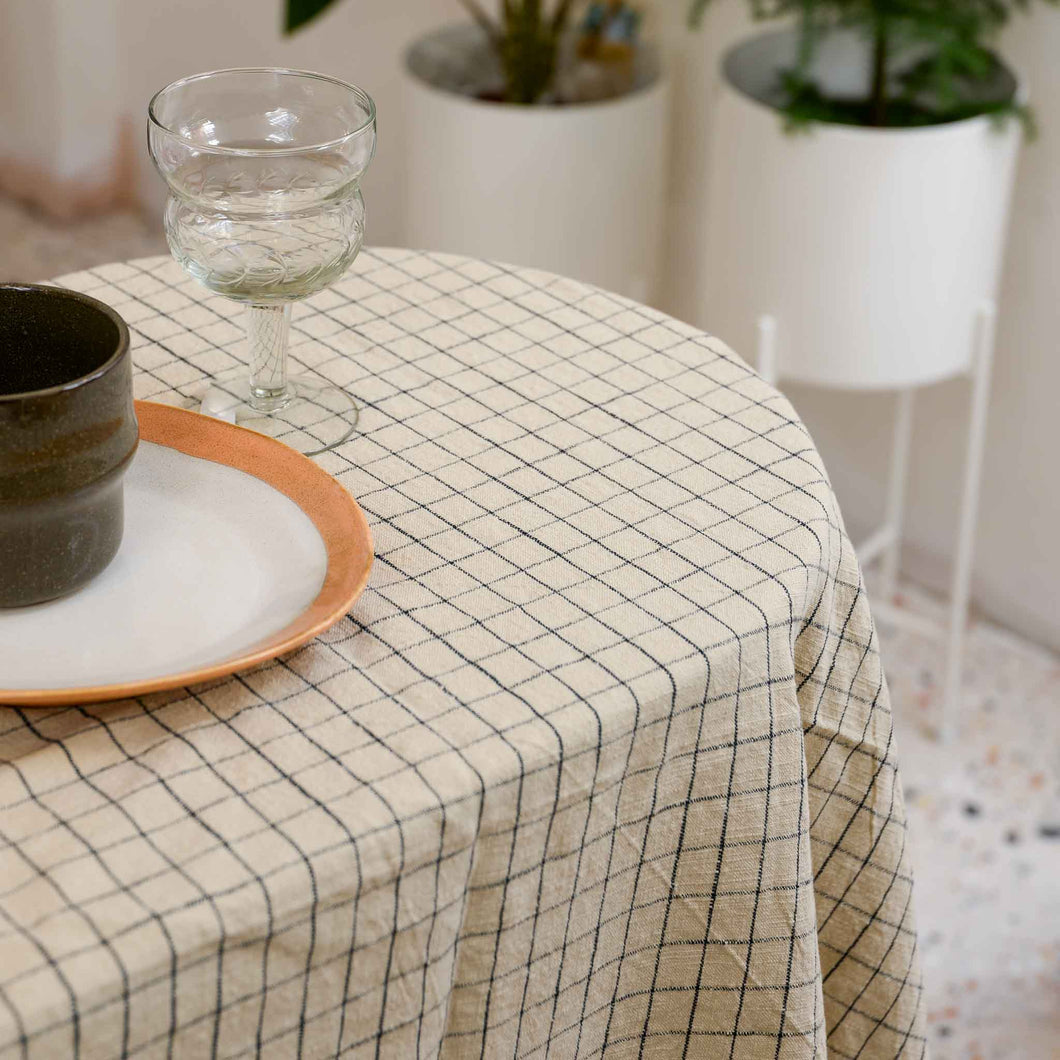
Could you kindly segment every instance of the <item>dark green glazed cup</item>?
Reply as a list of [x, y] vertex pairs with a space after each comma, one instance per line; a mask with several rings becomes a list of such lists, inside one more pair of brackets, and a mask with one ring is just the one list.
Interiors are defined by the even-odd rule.
[[128, 329], [115, 310], [86, 295], [59, 288], [24, 284], [0, 284], [0, 607], [14, 607], [45, 601], [71, 592], [101, 572], [116, 554], [123, 535], [123, 477], [138, 444], [138, 429], [133, 408]]

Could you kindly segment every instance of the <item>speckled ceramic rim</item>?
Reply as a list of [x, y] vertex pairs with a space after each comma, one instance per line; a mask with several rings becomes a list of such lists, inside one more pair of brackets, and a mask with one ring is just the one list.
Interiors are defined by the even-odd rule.
[[243, 670], [300, 647], [341, 619], [365, 588], [373, 560], [373, 545], [367, 521], [357, 502], [329, 475], [306, 456], [271, 438], [191, 411], [138, 400], [135, 404], [142, 440], [163, 445], [189, 455], [230, 466], [256, 477], [288, 497], [304, 511], [321, 535], [327, 552], [327, 571], [318, 595], [302, 614], [282, 629], [233, 657], [198, 669], [123, 683], [63, 689], [0, 690], [0, 704], [15, 706], [54, 706], [122, 699], [198, 683]]
[[130, 342], [128, 328], [124, 320], [113, 308], [92, 296], [65, 288], [49, 285], [12, 282], [0, 284], [0, 291], [21, 291], [41, 294], [50, 298], [76, 301], [98, 312], [112, 322], [117, 329], [118, 339], [114, 352], [104, 361], [88, 373], [45, 388], [13, 393], [0, 393], [0, 403], [12, 403], [49, 396], [80, 387], [103, 376], [126, 355]]

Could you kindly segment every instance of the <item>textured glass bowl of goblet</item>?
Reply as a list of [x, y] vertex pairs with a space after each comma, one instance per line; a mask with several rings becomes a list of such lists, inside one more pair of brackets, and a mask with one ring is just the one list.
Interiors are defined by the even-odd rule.
[[291, 304], [322, 290], [341, 277], [362, 247], [365, 213], [359, 183], [376, 150], [375, 107], [370, 97], [356, 86], [320, 74], [276, 68], [219, 70], [178, 80], [156, 94], [149, 107], [148, 133], [151, 157], [171, 192], [165, 211], [165, 231], [174, 259], [193, 277], [214, 292], [245, 304], [249, 370], [212, 379], [202, 399], [202, 409], [276, 437], [308, 453], [323, 452], [347, 439], [356, 425], [357, 406], [351, 395], [321, 379], [290, 375], [286, 367]]

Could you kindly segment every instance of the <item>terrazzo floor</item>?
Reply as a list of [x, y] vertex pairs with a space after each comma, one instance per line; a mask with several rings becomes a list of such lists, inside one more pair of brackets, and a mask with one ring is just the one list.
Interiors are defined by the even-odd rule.
[[[938, 645], [918, 633], [880, 622], [881, 646], [892, 692], [918, 884], [917, 898], [933, 1060], [1060, 1060], [1060, 657], [981, 620], [970, 631], [957, 736], [944, 747], [926, 734], [938, 696], [942, 659]], [[0, 280], [37, 281], [105, 262], [166, 252], [158, 223], [127, 212], [61, 227], [0, 198]], [[905, 587], [902, 605], [922, 614], [937, 614], [939, 603], [914, 587]]]
[[[917, 903], [933, 1060], [1060, 1060], [1060, 657], [987, 622], [974, 621], [967, 641], [960, 708], [954, 740], [944, 747], [926, 734], [937, 704], [942, 667], [941, 647], [927, 638], [880, 621], [881, 650], [891, 690], [917, 882]], [[913, 587], [905, 586], [902, 606], [937, 618], [939, 603]]]
[[107, 262], [168, 252], [161, 226], [161, 217], [156, 221], [146, 219], [136, 212], [124, 211], [69, 224], [56, 223], [22, 207], [9, 199], [0, 196], [0, 282], [37, 282]]

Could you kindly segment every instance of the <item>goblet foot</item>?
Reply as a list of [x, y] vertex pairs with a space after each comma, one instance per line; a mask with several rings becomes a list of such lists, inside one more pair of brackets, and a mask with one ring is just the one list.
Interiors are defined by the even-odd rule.
[[309, 456], [317, 455], [339, 446], [355, 432], [359, 416], [359, 408], [353, 397], [340, 388], [300, 375], [288, 376], [285, 393], [281, 396], [252, 394], [245, 367], [204, 381], [204, 389], [192, 399], [191, 407], [205, 414], [234, 423], [274, 438]]

